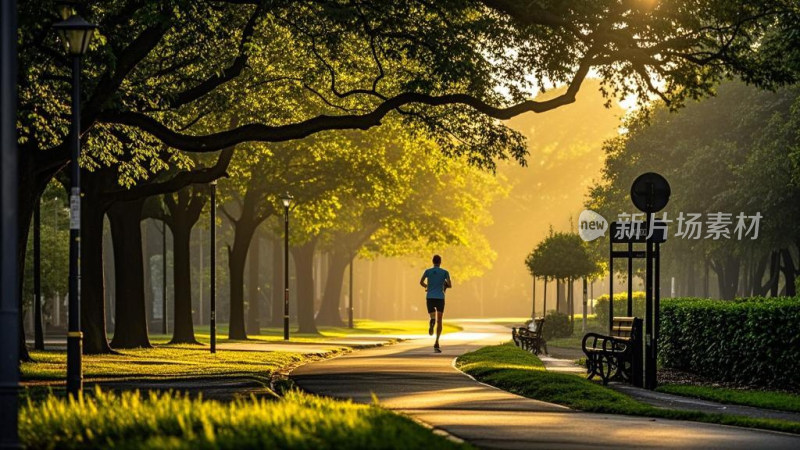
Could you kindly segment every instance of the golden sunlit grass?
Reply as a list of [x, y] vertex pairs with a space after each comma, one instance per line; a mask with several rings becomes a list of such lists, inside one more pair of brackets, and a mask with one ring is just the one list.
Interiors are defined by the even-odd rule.
[[512, 342], [502, 345], [490, 346], [459, 356], [456, 361], [456, 367], [480, 381], [523, 396], [554, 403], [589, 412], [631, 415], [695, 421], [768, 429], [796, 433], [800, 433], [800, 423], [784, 420], [767, 419], [723, 414], [711, 414], [698, 411], [677, 410], [657, 408], [634, 399], [624, 394], [585, 379], [581, 376], [547, 371], [540, 359], [531, 353], [516, 347]]
[[[96, 378], [125, 377], [171, 378], [226, 376], [246, 376], [267, 378], [275, 371], [297, 363], [311, 356], [293, 352], [227, 351], [220, 351], [212, 355], [207, 348], [188, 345], [171, 345], [145, 349], [119, 350], [120, 354], [96, 355], [87, 355], [83, 357], [83, 366], [84, 376], [88, 379]], [[65, 352], [31, 351], [34, 362], [21, 363], [21, 373], [23, 380], [63, 380], [66, 375], [66, 356]]]
[[[268, 379], [272, 373], [323, 354], [329, 355], [356, 347], [359, 343], [337, 344], [336, 341], [369, 336], [398, 336], [427, 333], [427, 321], [386, 321], [356, 320], [354, 329], [343, 327], [320, 327], [321, 335], [305, 334], [292, 334], [290, 342], [280, 351], [257, 351], [259, 344], [283, 343], [283, 330], [276, 328], [262, 328], [262, 335], [250, 335], [253, 351], [222, 349], [212, 355], [207, 347], [192, 345], [165, 345], [170, 337], [155, 335], [150, 338], [157, 347], [149, 349], [118, 350], [118, 354], [83, 356], [84, 377], [89, 380], [99, 378], [174, 378], [232, 376], [243, 376]], [[50, 381], [63, 380], [66, 375], [66, 355], [64, 351], [31, 351], [34, 361], [21, 364], [22, 380], [31, 381], [35, 380]], [[326, 344], [318, 354], [306, 355], [292, 349], [292, 344]], [[209, 343], [208, 327], [198, 327], [197, 341]], [[227, 326], [220, 326], [218, 330], [219, 343], [232, 342], [223, 338], [227, 333]], [[445, 324], [443, 332], [453, 332], [461, 330], [458, 326]]]
[[51, 396], [40, 402], [29, 401], [20, 412], [19, 433], [25, 448], [108, 448], [113, 447], [155, 449], [233, 448], [348, 449], [414, 448], [451, 449], [472, 447], [455, 443], [433, 433], [407, 418], [375, 406], [360, 405], [293, 392], [278, 401], [249, 399], [224, 403], [194, 399], [171, 393], [141, 395], [135, 392], [127, 392], [120, 395], [96, 390], [94, 395], [87, 395], [76, 401]]

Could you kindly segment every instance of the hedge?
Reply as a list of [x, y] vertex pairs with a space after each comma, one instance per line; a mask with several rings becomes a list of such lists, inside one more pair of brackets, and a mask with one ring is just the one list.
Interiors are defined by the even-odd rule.
[[[597, 320], [599, 324], [608, 324], [608, 302], [609, 296], [606, 294], [596, 298], [594, 302], [594, 308], [593, 310], [596, 314]], [[633, 315], [640, 318], [644, 317], [645, 311], [645, 293], [642, 291], [633, 291]], [[615, 293], [614, 298], [614, 316], [618, 317], [627, 315], [627, 292]]]
[[800, 301], [800, 297], [789, 298], [752, 298], [729, 301], [689, 298], [665, 299], [661, 301], [661, 335], [659, 341], [659, 360], [663, 367], [679, 369], [706, 376], [719, 381], [733, 382], [744, 385], [754, 385], [781, 388], [800, 388]]

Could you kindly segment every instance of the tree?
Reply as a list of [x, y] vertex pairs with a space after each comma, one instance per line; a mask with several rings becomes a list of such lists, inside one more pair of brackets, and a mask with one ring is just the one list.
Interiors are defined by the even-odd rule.
[[379, 256], [402, 257], [416, 262], [429, 260], [431, 252], [441, 253], [447, 257], [449, 267], [458, 272], [460, 281], [478, 276], [493, 263], [494, 254], [481, 230], [491, 222], [487, 209], [495, 199], [505, 193], [504, 187], [490, 172], [471, 166], [465, 158], [446, 158], [440, 155], [442, 148], [425, 133], [415, 132], [400, 124], [394, 124], [391, 128], [375, 130], [372, 137], [357, 145], [361, 152], [368, 148], [370, 165], [351, 170], [351, 175], [368, 185], [357, 184], [353, 191], [340, 195], [343, 205], [329, 228], [323, 229], [324, 241], [322, 248], [328, 252], [331, 258], [322, 302], [317, 322], [332, 325], [342, 324], [340, 312], [344, 271], [357, 255], [368, 258]]
[[577, 233], [553, 232], [551, 228], [550, 234], [536, 246], [526, 259], [525, 263], [531, 274], [536, 277], [544, 278], [546, 284], [548, 278], [558, 280], [567, 280], [568, 292], [568, 314], [572, 314], [574, 322], [574, 299], [572, 295], [572, 282], [577, 279], [589, 277], [601, 270], [596, 255]]
[[[588, 205], [607, 217], [614, 217], [620, 212], [629, 212], [627, 193], [635, 176], [646, 171], [659, 171], [670, 181], [673, 193], [670, 203], [665, 210], [670, 220], [676, 221], [678, 214], [723, 212], [732, 214], [731, 233], [738, 213], [762, 215], [758, 239], [738, 239], [733, 233], [730, 239], [704, 239], [708, 233], [704, 229], [699, 240], [674, 237], [676, 222], [671, 223], [671, 238], [663, 253], [667, 269], [677, 273], [679, 282], [692, 287], [697, 258], [709, 266], [717, 276], [719, 293], [722, 298], [732, 298], [738, 295], [764, 295], [769, 290], [778, 295], [779, 272], [783, 272], [785, 291], [791, 295], [798, 265], [794, 256], [800, 248], [800, 237], [791, 224], [800, 218], [796, 200], [799, 196], [797, 161], [791, 158], [797, 143], [795, 110], [799, 100], [797, 88], [782, 89], [775, 93], [757, 90], [740, 82], [730, 82], [721, 85], [715, 98], [691, 104], [676, 114], [670, 114], [664, 104], [656, 104], [628, 119], [626, 133], [606, 143], [607, 158], [602, 180], [591, 189]], [[771, 272], [763, 280], [768, 264]], [[692, 288], [686, 294], [696, 295]]]

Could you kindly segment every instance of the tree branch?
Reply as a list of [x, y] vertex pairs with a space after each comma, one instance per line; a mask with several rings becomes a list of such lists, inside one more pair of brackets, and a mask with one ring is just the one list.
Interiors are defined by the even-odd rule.
[[175, 192], [191, 184], [207, 183], [226, 175], [226, 170], [233, 156], [234, 148], [230, 146], [221, 152], [215, 165], [211, 167], [181, 172], [170, 179], [165, 181], [144, 184], [128, 189], [122, 189], [102, 194], [106, 197], [114, 201], [123, 201]]
[[227, 82], [240, 75], [246, 66], [249, 55], [249, 53], [246, 49], [246, 45], [251, 39], [254, 33], [256, 23], [262, 12], [264, 3], [262, 1], [256, 8], [249, 18], [242, 32], [242, 36], [238, 48], [238, 55], [229, 66], [217, 74], [215, 74], [191, 88], [176, 95], [168, 104], [172, 109], [189, 103], [212, 91], [217, 87]]
[[527, 100], [508, 107], [496, 107], [468, 94], [446, 94], [438, 96], [411, 92], [400, 94], [385, 100], [369, 113], [334, 116], [322, 115], [296, 123], [278, 126], [270, 126], [262, 124], [248, 124], [225, 131], [204, 135], [191, 135], [178, 133], [149, 116], [134, 112], [107, 112], [102, 115], [101, 121], [136, 127], [152, 135], [170, 147], [191, 152], [211, 152], [243, 142], [253, 141], [268, 142], [279, 142], [303, 138], [321, 131], [348, 129], [368, 129], [381, 124], [381, 120], [392, 111], [409, 104], [419, 104], [431, 106], [458, 104], [469, 106], [480, 112], [496, 119], [505, 120], [526, 112], [545, 112], [574, 102], [577, 93], [591, 66], [591, 58], [587, 55], [577, 69], [568, 88], [563, 94], [545, 101]]

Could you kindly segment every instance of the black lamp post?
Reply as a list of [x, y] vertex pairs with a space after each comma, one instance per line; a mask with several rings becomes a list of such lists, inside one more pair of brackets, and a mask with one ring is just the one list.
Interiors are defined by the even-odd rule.
[[349, 286], [348, 305], [348, 326], [350, 329], [354, 328], [354, 321], [353, 316], [354, 312], [353, 303], [353, 266], [355, 259], [355, 255], [351, 260], [349, 266]]
[[19, 448], [18, 429], [18, 395], [19, 383], [18, 354], [20, 346], [19, 313], [18, 268], [16, 255], [17, 237], [17, 180], [18, 174], [16, 122], [17, 118], [16, 100], [17, 22], [17, 5], [15, 0], [0, 1], [0, 93], [0, 166], [0, 448]]
[[215, 354], [216, 350], [216, 251], [216, 188], [217, 184], [215, 180], [210, 183], [211, 188], [210, 201], [210, 262], [209, 266], [210, 274], [210, 352]]
[[285, 224], [284, 235], [284, 317], [284, 340], [289, 340], [289, 207], [293, 198], [287, 191], [281, 198], [282, 203], [284, 207], [284, 219]]
[[162, 295], [162, 334], [166, 335], [168, 333], [167, 312], [167, 257], [166, 234], [166, 222], [162, 222]]
[[34, 209], [33, 228], [33, 277], [34, 299], [34, 348], [37, 350], [44, 350], [44, 344], [42, 310], [41, 281], [41, 199], [37, 199]]
[[62, 42], [72, 62], [72, 119], [70, 135], [71, 157], [70, 223], [69, 270], [69, 314], [67, 344], [67, 390], [70, 395], [77, 396], [82, 388], [82, 371], [81, 367], [82, 337], [80, 321], [80, 303], [79, 290], [80, 274], [79, 269], [80, 247], [80, 169], [79, 165], [80, 147], [80, 81], [81, 59], [86, 52], [97, 26], [74, 14], [53, 26], [59, 33]]
[[534, 319], [536, 318], [536, 276], [532, 274], [532, 313], [531, 318]]

